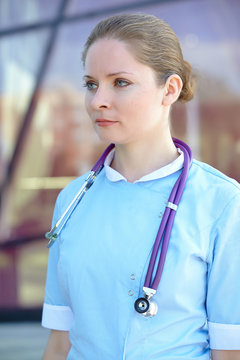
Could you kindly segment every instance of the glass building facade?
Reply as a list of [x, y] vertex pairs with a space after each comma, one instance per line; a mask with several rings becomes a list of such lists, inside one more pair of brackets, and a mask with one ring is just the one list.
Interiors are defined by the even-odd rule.
[[40, 309], [43, 299], [48, 252], [43, 234], [49, 229], [55, 199], [60, 190], [74, 178], [88, 171], [106, 145], [99, 141], [93, 130], [84, 108], [83, 72], [81, 57], [83, 45], [90, 31], [101, 18], [118, 13], [141, 12], [153, 14], [168, 22], [180, 39], [185, 59], [191, 63], [197, 76], [197, 89], [195, 99], [188, 104], [175, 104], [171, 113], [173, 134], [185, 141], [192, 147], [195, 158], [206, 162], [240, 181], [240, 81], [240, 25], [240, 4], [238, 0], [157, 0], [153, 1], [123, 0], [53, 0], [0, 0], [0, 194], [1, 198], [0, 221], [0, 309], [2, 313], [7, 309]]

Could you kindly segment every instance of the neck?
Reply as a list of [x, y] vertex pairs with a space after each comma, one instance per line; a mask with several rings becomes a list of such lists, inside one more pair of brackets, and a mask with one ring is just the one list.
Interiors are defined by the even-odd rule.
[[163, 138], [161, 140], [155, 141], [152, 139], [148, 142], [137, 144], [138, 143], [124, 144], [117, 144], [115, 147], [115, 155], [111, 167], [123, 175], [129, 182], [133, 182], [137, 180], [143, 176], [148, 174], [162, 167], [167, 165], [176, 159], [179, 155], [171, 137], [170, 130], [167, 135]]

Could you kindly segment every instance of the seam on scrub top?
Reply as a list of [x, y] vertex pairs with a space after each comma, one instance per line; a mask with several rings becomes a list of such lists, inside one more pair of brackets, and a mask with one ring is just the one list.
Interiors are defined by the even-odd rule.
[[[218, 225], [224, 213], [229, 206], [239, 195], [240, 194], [235, 194], [231, 199], [224, 207], [221, 213], [218, 218], [213, 221], [213, 229], [215, 233], [216, 234]], [[212, 238], [212, 241], [210, 237], [210, 239], [209, 250], [207, 258], [208, 261], [210, 257], [210, 250], [214, 249], [213, 248], [214, 242], [215, 244], [216, 235]]]
[[[205, 168], [205, 166], [201, 166], [201, 161], [199, 164], [198, 161], [199, 160], [193, 159], [193, 163], [197, 166], [201, 168], [203, 170], [218, 178], [219, 178], [227, 182], [228, 183], [232, 184], [233, 186], [239, 190], [240, 190], [238, 181], [237, 184], [235, 182], [236, 180], [226, 176], [227, 175], [222, 174], [221, 176], [221, 172], [217, 169], [217, 173], [216, 173], [210, 170], [212, 169]], [[203, 163], [204, 165], [206, 164], [204, 163]], [[208, 165], [207, 163], [206, 165]]]

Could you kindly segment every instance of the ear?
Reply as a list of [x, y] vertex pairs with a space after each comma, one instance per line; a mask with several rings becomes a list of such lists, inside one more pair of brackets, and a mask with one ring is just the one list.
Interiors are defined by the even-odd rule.
[[162, 105], [167, 106], [169, 106], [176, 102], [181, 92], [183, 84], [181, 79], [179, 75], [175, 74], [174, 74], [170, 76], [169, 76], [164, 86], [164, 90], [165, 92], [163, 98]]

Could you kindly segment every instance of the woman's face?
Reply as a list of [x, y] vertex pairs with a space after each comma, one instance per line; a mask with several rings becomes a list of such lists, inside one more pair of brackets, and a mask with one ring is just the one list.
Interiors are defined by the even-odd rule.
[[166, 122], [163, 118], [163, 107], [162, 102], [165, 90], [164, 87], [159, 87], [156, 82], [154, 71], [149, 67], [137, 61], [125, 43], [121, 41], [112, 39], [101, 39], [92, 44], [88, 51], [85, 66], [86, 74], [84, 78], [87, 87], [85, 102], [87, 111], [93, 123], [96, 132], [103, 141], [112, 142], [116, 144], [124, 144], [142, 141], [156, 137], [157, 134], [163, 136], [162, 132], [166, 127]]

